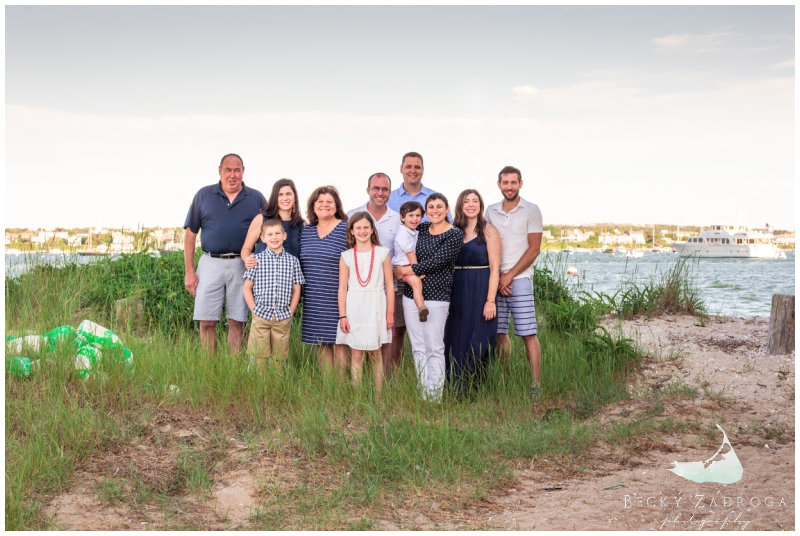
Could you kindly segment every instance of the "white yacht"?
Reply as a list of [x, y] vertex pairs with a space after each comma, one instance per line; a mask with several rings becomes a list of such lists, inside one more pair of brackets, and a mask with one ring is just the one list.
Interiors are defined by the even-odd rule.
[[735, 225], [712, 225], [709, 229], [701, 231], [700, 236], [688, 238], [685, 242], [673, 242], [673, 247], [681, 257], [716, 258], [780, 258], [784, 256], [774, 242], [774, 235], [770, 232], [754, 231], [745, 226]]

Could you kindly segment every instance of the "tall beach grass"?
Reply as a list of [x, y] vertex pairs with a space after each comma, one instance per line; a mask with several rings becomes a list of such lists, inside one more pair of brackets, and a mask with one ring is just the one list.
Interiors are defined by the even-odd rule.
[[[291, 451], [310, 464], [323, 464], [351, 476], [345, 481], [334, 477], [312, 495], [320, 500], [300, 502], [283, 492], [268, 493], [253, 518], [255, 528], [352, 528], [344, 521], [353, 509], [374, 508], [394, 496], [421, 489], [445, 492], [464, 488], [477, 497], [510, 478], [515, 461], [543, 455], [568, 457], [587, 449], [599, 434], [590, 417], [604, 405], [627, 397], [625, 378], [641, 357], [629, 339], [600, 327], [597, 301], [578, 300], [569, 290], [564, 277], [547, 265], [536, 266], [535, 290], [540, 321], [544, 404], [533, 409], [530, 399], [531, 374], [521, 341], [514, 336], [509, 370], [496, 360], [489, 365], [484, 381], [469, 398], [460, 399], [447, 393], [441, 405], [427, 403], [417, 396], [417, 385], [408, 350], [402, 364], [378, 396], [367, 375], [361, 388], [321, 374], [314, 348], [299, 343], [299, 318], [293, 323], [289, 363], [284, 371], [252, 372], [244, 355], [228, 355], [222, 342], [217, 356], [201, 351], [190, 298], [183, 288], [183, 254], [153, 255], [138, 253], [85, 265], [69, 264], [60, 268], [37, 266], [18, 278], [6, 278], [6, 335], [40, 334], [64, 323], [75, 326], [87, 317], [117, 332], [134, 355], [135, 367], [130, 370], [114, 360], [105, 360], [101, 372], [81, 381], [73, 371], [74, 350], [68, 343], [38, 356], [42, 365], [28, 380], [6, 377], [6, 529], [51, 528], [43, 507], [45, 496], [58, 493], [75, 484], [75, 470], [152, 434], [152, 424], [157, 415], [172, 412], [201, 416], [214, 424], [217, 440], [175, 451], [168, 482], [159, 487], [139, 485], [127, 476], [128, 492], [108, 478], [98, 484], [107, 496], [122, 497], [151, 490], [137, 499], [207, 493], [222, 452], [219, 444], [232, 435], [248, 442], [255, 453]], [[131, 297], [145, 301], [144, 327], [118, 323], [113, 313], [115, 300]]]

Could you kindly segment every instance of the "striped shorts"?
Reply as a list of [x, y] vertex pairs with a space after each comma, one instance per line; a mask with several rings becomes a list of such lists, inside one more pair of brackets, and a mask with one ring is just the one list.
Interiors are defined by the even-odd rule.
[[530, 277], [513, 279], [511, 284], [512, 296], [503, 296], [498, 292], [496, 298], [498, 325], [498, 334], [508, 334], [510, 317], [513, 316], [514, 322], [514, 333], [518, 336], [529, 336], [537, 334], [537, 325], [533, 292], [533, 282]]

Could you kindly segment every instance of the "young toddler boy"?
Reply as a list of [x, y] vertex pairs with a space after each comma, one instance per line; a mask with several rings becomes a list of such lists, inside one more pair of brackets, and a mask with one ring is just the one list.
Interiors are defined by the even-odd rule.
[[[415, 201], [410, 201], [403, 204], [400, 208], [400, 215], [402, 224], [399, 228], [395, 237], [394, 252], [392, 262], [393, 266], [409, 266], [417, 263], [415, 251], [418, 235], [417, 228], [424, 214], [424, 210], [421, 204]], [[411, 274], [403, 276], [403, 281], [412, 287], [414, 304], [418, 307], [419, 322], [426, 322], [429, 311], [424, 303], [421, 277]]]
[[271, 357], [279, 369], [283, 369], [285, 361], [288, 357], [291, 321], [300, 299], [301, 287], [305, 282], [298, 259], [284, 250], [283, 245], [286, 236], [281, 219], [270, 219], [263, 222], [261, 229], [261, 238], [268, 248], [255, 256], [258, 260], [258, 265], [244, 272], [244, 298], [252, 314], [252, 319], [247, 349], [248, 355], [254, 358], [257, 364], [265, 369]]

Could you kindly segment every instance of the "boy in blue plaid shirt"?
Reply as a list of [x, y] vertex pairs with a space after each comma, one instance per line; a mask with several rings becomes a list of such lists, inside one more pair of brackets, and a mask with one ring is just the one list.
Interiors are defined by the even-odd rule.
[[252, 320], [248, 343], [247, 352], [261, 367], [265, 368], [270, 358], [274, 358], [276, 364], [281, 371], [289, 354], [289, 344], [291, 320], [300, 300], [301, 287], [305, 282], [298, 259], [284, 250], [283, 245], [286, 235], [282, 221], [278, 219], [270, 219], [263, 222], [261, 230], [261, 238], [268, 248], [254, 257], [258, 260], [257, 266], [244, 272], [244, 297], [252, 314]]

